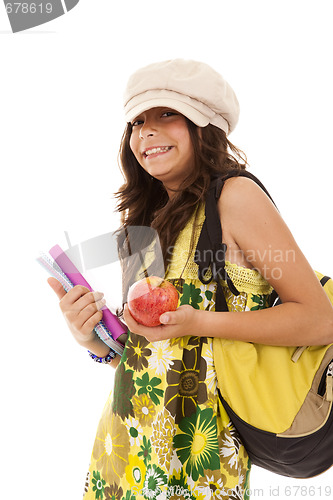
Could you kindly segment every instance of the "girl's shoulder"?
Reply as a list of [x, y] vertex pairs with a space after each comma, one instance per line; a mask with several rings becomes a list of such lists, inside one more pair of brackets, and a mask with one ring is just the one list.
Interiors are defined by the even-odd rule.
[[[257, 183], [247, 177], [235, 177], [227, 179], [218, 202], [218, 211], [221, 221], [223, 240], [232, 256], [225, 256], [232, 262], [240, 263], [247, 267], [256, 267], [264, 277], [265, 273], [260, 266], [261, 262], [249, 261], [247, 266], [245, 262], [249, 253], [257, 255], [260, 249], [260, 254], [267, 254], [267, 249], [274, 248], [278, 249], [281, 243], [286, 246], [290, 245], [293, 238], [281, 216], [271, 200]], [[243, 261], [239, 261], [240, 257], [241, 255]], [[233, 256], [238, 255], [238, 260]]]
[[218, 203], [218, 208], [221, 218], [231, 217], [233, 219], [241, 216], [243, 220], [245, 214], [248, 218], [262, 211], [267, 213], [276, 214], [278, 213], [273, 203], [259, 185], [250, 178], [242, 176], [228, 178], [224, 184]]

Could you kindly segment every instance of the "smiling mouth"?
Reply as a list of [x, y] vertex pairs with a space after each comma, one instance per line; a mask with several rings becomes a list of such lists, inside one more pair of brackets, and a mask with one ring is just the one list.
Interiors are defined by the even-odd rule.
[[165, 147], [157, 147], [145, 150], [143, 153], [144, 158], [146, 158], [152, 155], [158, 154], [165, 153], [172, 149], [172, 146], [167, 146]]

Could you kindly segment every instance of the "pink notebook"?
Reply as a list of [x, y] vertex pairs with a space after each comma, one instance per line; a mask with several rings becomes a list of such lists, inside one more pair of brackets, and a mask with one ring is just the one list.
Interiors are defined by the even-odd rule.
[[[83, 285], [91, 291], [93, 291], [92, 287], [88, 283], [73, 263], [59, 245], [54, 245], [49, 251], [52, 259], [43, 254], [36, 260], [47, 269], [49, 273], [60, 281], [66, 291], [77, 285]], [[127, 328], [125, 324], [121, 322], [119, 318], [114, 314], [105, 306], [104, 306], [102, 310], [103, 317], [101, 322], [94, 328], [99, 337], [111, 348], [121, 355], [123, 351], [123, 345], [119, 342], [117, 340], [120, 335], [127, 332]]]

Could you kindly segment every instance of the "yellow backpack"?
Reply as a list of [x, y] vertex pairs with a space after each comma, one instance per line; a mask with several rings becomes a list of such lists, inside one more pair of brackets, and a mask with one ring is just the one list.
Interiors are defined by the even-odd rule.
[[[271, 346], [217, 338], [213, 338], [214, 356], [220, 396], [222, 403], [239, 434], [253, 464], [260, 466], [278, 474], [300, 478], [312, 477], [325, 471], [333, 464], [333, 345], [319, 346], [289, 347]], [[238, 293], [224, 269], [224, 262], [221, 258], [221, 250], [225, 254], [226, 246], [222, 244], [222, 231], [216, 204], [226, 179], [236, 175], [242, 175], [250, 178], [260, 185], [269, 196], [267, 191], [256, 177], [245, 171], [236, 171], [223, 178], [213, 180], [206, 199], [206, 217], [198, 242], [196, 254], [200, 280], [206, 284], [205, 273], [209, 266], [212, 273], [211, 277], [217, 284], [216, 311], [228, 311], [221, 284], [222, 275], [234, 295]], [[333, 280], [319, 273], [316, 274], [333, 305]], [[277, 306], [280, 300], [273, 291], [271, 307]], [[199, 261], [199, 257], [205, 255], [206, 262]]]

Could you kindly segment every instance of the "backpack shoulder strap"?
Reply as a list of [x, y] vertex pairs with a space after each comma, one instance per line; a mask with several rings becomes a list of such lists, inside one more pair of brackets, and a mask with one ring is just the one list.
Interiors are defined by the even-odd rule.
[[[202, 283], [207, 284], [213, 280], [217, 283], [216, 300], [215, 310], [220, 311], [226, 311], [228, 310], [221, 284], [221, 280], [225, 280], [231, 292], [235, 295], [240, 295], [232, 282], [225, 269], [225, 254], [227, 249], [226, 245], [222, 243], [222, 229], [219, 214], [217, 208], [217, 203], [220, 197], [225, 181], [231, 177], [242, 176], [249, 178], [258, 184], [272, 201], [274, 203], [271, 196], [261, 182], [252, 174], [244, 170], [235, 170], [230, 171], [226, 176], [213, 178], [206, 196], [205, 205], [205, 220], [199, 238], [195, 253], [195, 263], [198, 264], [198, 277]], [[206, 274], [210, 268], [211, 276], [207, 279]]]

